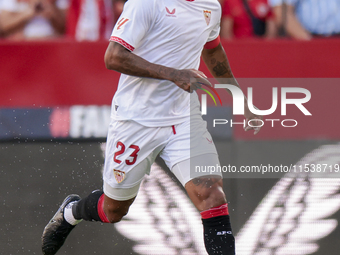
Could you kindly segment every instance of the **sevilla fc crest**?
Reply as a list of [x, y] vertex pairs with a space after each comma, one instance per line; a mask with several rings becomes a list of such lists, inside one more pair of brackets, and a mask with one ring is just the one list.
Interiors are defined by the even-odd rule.
[[114, 169], [113, 171], [114, 173], [115, 178], [118, 183], [120, 183], [125, 179], [125, 175], [126, 175], [124, 171], [122, 171]]
[[204, 17], [207, 24], [208, 26], [210, 24], [211, 16], [211, 11], [205, 10], [203, 10]]

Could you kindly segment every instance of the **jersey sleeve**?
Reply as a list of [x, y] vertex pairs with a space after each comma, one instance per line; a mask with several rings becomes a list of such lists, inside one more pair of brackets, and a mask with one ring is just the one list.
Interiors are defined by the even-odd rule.
[[137, 47], [139, 43], [143, 38], [152, 24], [153, 16], [153, 0], [143, 0], [145, 1], [137, 0], [130, 0], [125, 3], [123, 11], [117, 22], [114, 27], [109, 41], [114, 41], [120, 44], [130, 51], [132, 51]]
[[210, 42], [214, 40], [219, 36], [220, 30], [220, 23], [217, 23], [219, 24], [215, 26], [215, 27], [211, 32], [207, 41], [208, 42]]
[[207, 43], [211, 42], [218, 38], [219, 38], [220, 30], [221, 15], [222, 11], [221, 10], [221, 6], [220, 6], [218, 14], [218, 18], [217, 18], [213, 27], [211, 31], [207, 40]]

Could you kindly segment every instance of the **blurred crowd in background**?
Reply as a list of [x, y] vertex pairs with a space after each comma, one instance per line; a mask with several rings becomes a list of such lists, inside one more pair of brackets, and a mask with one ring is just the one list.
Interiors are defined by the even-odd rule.
[[72, 38], [79, 41], [95, 41], [103, 39], [108, 39], [114, 25], [123, 9], [126, 0], [0, 0], [0, 32], [2, 38], [10, 40], [23, 40], [60, 38], [64, 37], [68, 38]]
[[[0, 38], [10, 40], [20, 40], [70, 38], [80, 41], [95, 41], [109, 38], [113, 27], [123, 9], [126, 0], [0, 0]], [[280, 37], [287, 37], [299, 40], [309, 40], [315, 37], [333, 37], [340, 36], [340, 0], [219, 0], [222, 6], [221, 37], [226, 39], [262, 37], [268, 39]]]

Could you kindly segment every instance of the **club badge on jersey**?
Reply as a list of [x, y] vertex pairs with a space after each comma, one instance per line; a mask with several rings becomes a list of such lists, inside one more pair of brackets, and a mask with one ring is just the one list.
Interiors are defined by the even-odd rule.
[[207, 24], [208, 26], [210, 24], [211, 16], [211, 11], [207, 10], [203, 10], [204, 17]]

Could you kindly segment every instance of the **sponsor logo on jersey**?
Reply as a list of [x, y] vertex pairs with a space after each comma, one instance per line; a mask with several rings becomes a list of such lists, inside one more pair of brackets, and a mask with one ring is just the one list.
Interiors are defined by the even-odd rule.
[[124, 171], [120, 171], [120, 170], [113, 169], [114, 175], [117, 182], [120, 183], [124, 180], [126, 175]]
[[205, 10], [203, 10], [204, 17], [207, 24], [208, 26], [210, 24], [211, 16], [211, 11]]
[[166, 16], [171, 17], [176, 17], [175, 12], [176, 12], [176, 8], [174, 8], [174, 9], [170, 11], [168, 8], [169, 7], [165, 7], [167, 13]]

